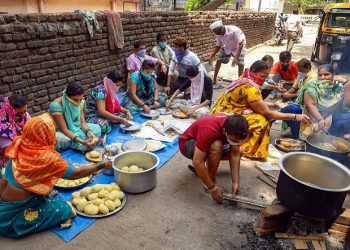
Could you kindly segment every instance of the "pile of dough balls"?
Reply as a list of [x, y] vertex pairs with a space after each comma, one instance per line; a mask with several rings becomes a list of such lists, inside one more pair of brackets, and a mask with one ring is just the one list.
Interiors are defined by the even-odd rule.
[[130, 167], [126, 166], [122, 167], [121, 170], [125, 172], [141, 172], [145, 170], [144, 168], [139, 167], [135, 165], [131, 165]]
[[89, 154], [90, 158], [95, 159], [99, 158], [101, 154], [97, 151], [91, 151], [87, 154]]
[[54, 185], [56, 186], [64, 188], [75, 187], [86, 183], [90, 180], [91, 176], [87, 177], [86, 177], [74, 180], [59, 179], [59, 181]]
[[110, 184], [101, 185], [103, 184], [97, 184], [91, 187], [87, 187], [81, 190], [82, 191], [73, 192], [72, 197], [72, 203], [78, 211], [82, 212], [88, 215], [95, 215], [102, 214], [100, 215], [106, 214], [115, 210], [121, 206], [121, 201], [124, 197], [124, 192], [122, 192], [119, 186], [115, 182]]

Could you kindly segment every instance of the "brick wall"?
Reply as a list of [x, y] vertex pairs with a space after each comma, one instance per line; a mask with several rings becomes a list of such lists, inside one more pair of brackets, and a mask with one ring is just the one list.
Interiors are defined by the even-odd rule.
[[172, 39], [178, 35], [187, 36], [192, 51], [198, 54], [202, 60], [208, 58], [214, 46], [214, 36], [209, 30], [210, 23], [217, 18], [222, 18], [225, 24], [234, 24], [242, 28], [247, 37], [247, 46], [250, 47], [261, 43], [271, 38], [274, 24], [275, 14], [271, 13], [243, 12], [143, 12], [133, 13], [123, 12], [121, 14], [125, 38], [125, 47], [118, 51], [108, 51], [107, 30], [105, 16], [99, 14], [98, 19], [102, 27], [102, 33], [96, 33], [91, 41], [88, 36], [86, 29], [82, 23], [82, 17], [76, 13], [47, 14], [0, 15], [0, 94], [8, 95], [15, 90], [21, 90], [28, 97], [30, 112], [35, 115], [48, 109], [49, 103], [60, 95], [67, 84], [71, 82], [79, 82], [84, 85], [86, 90], [94, 86], [111, 70], [116, 69], [125, 73], [125, 59], [131, 52], [133, 48], [133, 41], [137, 39], [144, 39], [149, 51], [155, 44], [156, 33], [160, 31], [167, 31]]

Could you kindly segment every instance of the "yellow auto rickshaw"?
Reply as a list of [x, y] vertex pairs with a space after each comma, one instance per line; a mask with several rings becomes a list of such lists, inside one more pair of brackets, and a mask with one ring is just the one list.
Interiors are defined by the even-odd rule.
[[328, 4], [320, 14], [320, 22], [316, 39], [311, 56], [311, 61], [314, 62], [316, 58], [320, 63], [330, 63], [333, 67], [336, 75], [345, 70], [350, 70], [350, 3], [331, 3], [333, 4]]

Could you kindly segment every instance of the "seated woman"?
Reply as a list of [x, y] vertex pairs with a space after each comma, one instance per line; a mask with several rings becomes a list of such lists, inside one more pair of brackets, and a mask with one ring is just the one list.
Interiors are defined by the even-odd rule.
[[25, 97], [18, 93], [14, 93], [8, 97], [4, 97], [0, 96], [0, 169], [3, 168], [8, 160], [4, 153], [6, 148], [13, 140], [17, 136], [21, 134], [23, 127], [26, 122], [31, 116], [27, 113], [27, 101]]
[[32, 118], [25, 124], [22, 135], [15, 138], [11, 145], [6, 149], [6, 154], [10, 159], [6, 166], [4, 176], [0, 176], [0, 235], [8, 237], [18, 238], [35, 232], [39, 232], [59, 225], [75, 215], [74, 211], [67, 201], [55, 199], [49, 195], [55, 185], [60, 178], [69, 179], [76, 179], [88, 176], [99, 170], [111, 168], [111, 162], [105, 161], [82, 168], [78, 168], [71, 166], [61, 158], [58, 152], [54, 150], [56, 139], [54, 122], [49, 114], [45, 114]]
[[[196, 66], [189, 66], [186, 72], [186, 76], [189, 77], [181, 87], [175, 91], [171, 97], [166, 104], [166, 108], [176, 109], [180, 109], [187, 110], [187, 115], [192, 116], [195, 118], [199, 118], [203, 116], [208, 114], [210, 109], [209, 107], [211, 103], [212, 99], [213, 91], [212, 79], [206, 75], [202, 69]], [[180, 93], [185, 91], [190, 87], [190, 91], [191, 99], [189, 100], [179, 99], [175, 99]]]
[[95, 124], [90, 124], [86, 123], [83, 110], [80, 105], [83, 99], [84, 89], [79, 83], [71, 83], [63, 93], [63, 96], [54, 100], [49, 107], [49, 111], [52, 115], [57, 128], [57, 135], [56, 150], [63, 151], [72, 148], [83, 151], [96, 145], [101, 134], [101, 130], [99, 126]]
[[263, 100], [261, 93], [261, 88], [270, 71], [267, 64], [263, 61], [259, 60], [252, 64], [249, 70], [244, 72], [241, 78], [233, 82], [219, 98], [211, 110], [211, 113], [218, 113], [241, 114], [245, 117], [249, 125], [249, 130], [248, 137], [242, 141], [241, 147], [243, 156], [255, 159], [264, 159], [268, 157], [269, 136], [270, 130], [270, 120], [295, 120], [307, 123], [309, 119], [306, 115], [299, 115], [288, 113], [285, 114], [278, 112], [271, 111]]
[[167, 99], [167, 95], [158, 91], [157, 83], [153, 74], [155, 68], [155, 64], [151, 61], [145, 60], [140, 71], [132, 73], [131, 78], [131, 83], [130, 88], [124, 98], [122, 104], [122, 106], [128, 110], [133, 114], [142, 111], [146, 113], [150, 113], [151, 109], [155, 108], [164, 107]]
[[318, 78], [317, 80], [304, 83], [299, 95], [296, 100], [296, 103], [303, 107], [303, 113], [309, 115], [313, 123], [317, 123], [316, 130], [324, 130], [329, 129], [329, 133], [336, 136], [343, 136], [350, 133], [350, 114], [349, 110], [350, 106], [350, 84], [348, 79], [338, 77], [339, 81], [334, 79], [334, 72], [331, 65], [324, 65], [319, 67], [318, 72]]
[[130, 127], [131, 123], [127, 121], [132, 119], [131, 113], [126, 109], [121, 106], [115, 94], [119, 91], [119, 88], [124, 86], [122, 82], [122, 78], [117, 71], [112, 71], [104, 78], [102, 83], [101, 83], [91, 90], [86, 100], [86, 120], [87, 122], [99, 125], [102, 133], [111, 133], [112, 128], [120, 124], [120, 123]]

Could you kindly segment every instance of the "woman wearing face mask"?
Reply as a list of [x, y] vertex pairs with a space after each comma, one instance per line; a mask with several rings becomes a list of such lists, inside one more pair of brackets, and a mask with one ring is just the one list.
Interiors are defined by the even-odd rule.
[[23, 127], [30, 116], [27, 112], [27, 101], [25, 97], [18, 93], [13, 93], [11, 96], [7, 97], [0, 96], [0, 169], [5, 166], [8, 159], [5, 155], [5, 151], [7, 146], [13, 141], [15, 137], [21, 134]]
[[[167, 68], [168, 69], [172, 58], [174, 54], [174, 52], [171, 48], [167, 43], [167, 36], [165, 32], [159, 32], [156, 39], [157, 45], [153, 47], [152, 51], [151, 52], [151, 56], [160, 60], [164, 62], [164, 63]], [[167, 72], [167, 73], [162, 72], [161, 68], [158, 64], [155, 71], [157, 76], [157, 82], [159, 87], [159, 91], [160, 91], [164, 92], [165, 90], [166, 85], [168, 76], [168, 70]]]
[[77, 83], [70, 83], [63, 93], [63, 96], [56, 99], [50, 104], [49, 111], [53, 118], [57, 129], [56, 135], [57, 139], [56, 144], [56, 150], [63, 151], [72, 148], [83, 151], [87, 150], [87, 148], [92, 148], [96, 145], [101, 134], [100, 126], [94, 124], [86, 123], [83, 110], [81, 103], [84, 97], [84, 87]]
[[331, 65], [324, 65], [319, 67], [318, 72], [318, 79], [314, 81], [306, 82], [303, 86], [297, 99], [296, 98], [296, 103], [302, 106], [305, 114], [309, 115], [314, 125], [316, 122], [318, 126], [314, 126], [314, 133], [318, 130], [325, 130], [329, 129], [330, 133], [336, 136], [342, 136], [350, 133], [350, 84], [348, 79], [340, 77], [339, 81], [334, 79], [334, 72]]
[[[200, 62], [200, 60], [197, 55], [189, 50], [188, 48], [186, 39], [183, 37], [176, 37], [173, 43], [175, 47], [175, 54], [172, 59], [169, 68], [169, 73], [168, 77], [167, 86], [165, 89], [166, 93], [171, 94], [171, 95], [185, 83], [189, 79], [186, 75], [187, 68], [191, 66], [197, 66], [201, 68], [206, 75], [207, 73], [204, 67]], [[173, 82], [173, 77], [177, 66], [179, 75], [176, 81]]]
[[91, 90], [86, 100], [86, 117], [87, 122], [99, 125], [102, 133], [111, 133], [112, 128], [120, 124], [120, 123], [129, 126], [131, 125], [129, 121], [133, 118], [130, 112], [126, 109], [121, 106], [118, 99], [117, 100], [116, 94], [119, 90], [120, 87], [124, 87], [123, 80], [122, 76], [116, 71], [112, 71], [105, 77], [101, 83]]
[[229, 86], [227, 88], [225, 92], [216, 102], [211, 111], [211, 113], [218, 113], [241, 114], [247, 119], [249, 126], [249, 130], [248, 137], [242, 142], [241, 147], [243, 156], [255, 159], [264, 159], [268, 157], [269, 134], [270, 130], [270, 124], [269, 120], [295, 120], [307, 123], [310, 119], [305, 115], [287, 114], [271, 111], [263, 100], [261, 94], [261, 87], [268, 76], [270, 70], [268, 66], [264, 61], [258, 60], [251, 65], [250, 69], [244, 72], [241, 78], [235, 81]]
[[[190, 66], [187, 70], [186, 74], [189, 79], [174, 93], [166, 104], [167, 108], [187, 110], [187, 115], [191, 116], [195, 118], [199, 118], [209, 113], [209, 106], [211, 103], [213, 91], [212, 79], [206, 75], [204, 73], [202, 69], [194, 66]], [[180, 93], [184, 91], [189, 88], [192, 90], [190, 91], [191, 99], [189, 100], [179, 99], [175, 99]]]
[[122, 106], [129, 110], [133, 114], [142, 111], [146, 113], [150, 113], [151, 109], [154, 108], [164, 107], [168, 96], [164, 93], [159, 93], [158, 89], [154, 74], [155, 64], [151, 61], [145, 60], [142, 65], [142, 69], [138, 72], [134, 72], [131, 76], [131, 86], [123, 100]]
[[127, 87], [129, 90], [130, 86], [130, 78], [132, 73], [135, 72], [139, 71], [141, 68], [142, 63], [146, 60], [152, 61], [155, 64], [159, 64], [161, 68], [161, 71], [166, 74], [167, 72], [167, 68], [164, 62], [156, 58], [146, 55], [146, 49], [145, 42], [142, 40], [136, 40], [134, 43], [134, 51], [126, 60], [126, 65], [128, 72], [127, 83]]

